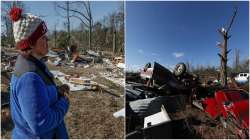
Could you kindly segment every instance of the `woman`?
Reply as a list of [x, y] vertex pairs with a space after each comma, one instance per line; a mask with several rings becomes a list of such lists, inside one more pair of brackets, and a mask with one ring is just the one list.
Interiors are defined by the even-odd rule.
[[13, 24], [13, 30], [16, 46], [20, 53], [15, 64], [15, 69], [12, 76], [10, 85], [11, 87], [11, 91], [10, 102], [12, 119], [15, 126], [12, 133], [12, 139], [20, 138], [24, 139], [33, 138], [45, 138], [47, 139], [58, 138], [66, 139], [68, 136], [64, 121], [64, 117], [66, 114], [69, 107], [69, 102], [67, 96], [63, 94], [59, 94], [53, 79], [53, 75], [48, 70], [45, 64], [41, 60], [48, 52], [48, 39], [46, 35], [47, 29], [45, 23], [39, 17], [29, 14], [22, 14], [22, 9], [15, 7], [10, 11], [10, 17], [14, 23]]

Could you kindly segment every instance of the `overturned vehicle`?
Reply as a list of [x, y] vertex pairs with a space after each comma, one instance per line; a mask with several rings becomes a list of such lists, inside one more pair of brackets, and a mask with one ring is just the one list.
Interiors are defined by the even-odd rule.
[[184, 116], [178, 119], [174, 118], [172, 114], [179, 112], [185, 109], [185, 105], [189, 100], [193, 89], [199, 84], [197, 75], [192, 75], [186, 72], [186, 67], [184, 63], [177, 64], [173, 73], [169, 70], [159, 64], [155, 62], [153, 68], [149, 62], [140, 73], [141, 79], [142, 79], [140, 83], [138, 83], [127, 81], [126, 88], [126, 131], [127, 133], [126, 138], [198, 138], [193, 128], [189, 125]]

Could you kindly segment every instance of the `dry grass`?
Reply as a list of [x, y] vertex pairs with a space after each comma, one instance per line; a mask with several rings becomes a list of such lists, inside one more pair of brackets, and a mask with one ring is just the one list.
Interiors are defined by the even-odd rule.
[[230, 130], [226, 129], [222, 126], [221, 122], [216, 120], [212, 120], [206, 113], [194, 107], [192, 107], [189, 105], [187, 105], [187, 107], [185, 111], [183, 112], [185, 115], [190, 125], [195, 129], [196, 133], [200, 135], [202, 137], [200, 138], [209, 139], [226, 139], [233, 138], [235, 139], [240, 138], [237, 135], [233, 134]]
[[1, 139], [10, 139], [11, 137], [11, 131], [13, 128], [14, 127], [11, 119], [10, 112], [9, 108], [1, 108]]
[[113, 113], [117, 111], [123, 107], [123, 99], [113, 97], [107, 94], [100, 94], [93, 92], [87, 91], [89, 92], [79, 92], [71, 93], [70, 98], [71, 105], [68, 113], [66, 117], [66, 122], [69, 132], [70, 138], [124, 138], [124, 119], [118, 119], [113, 117]]

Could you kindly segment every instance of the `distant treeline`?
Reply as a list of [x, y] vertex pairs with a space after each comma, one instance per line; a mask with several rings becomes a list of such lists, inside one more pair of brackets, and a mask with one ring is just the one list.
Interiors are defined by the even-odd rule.
[[[188, 71], [196, 74], [207, 74], [218, 75], [219, 73], [219, 67], [211, 66], [207, 66], [199, 65], [195, 67], [191, 66], [190, 64], [186, 63]], [[249, 73], [249, 59], [245, 59], [247, 60], [243, 60], [237, 65], [239, 66], [234, 65], [230, 67], [230, 66], [227, 67], [228, 75], [229, 76], [234, 75], [241, 72]]]

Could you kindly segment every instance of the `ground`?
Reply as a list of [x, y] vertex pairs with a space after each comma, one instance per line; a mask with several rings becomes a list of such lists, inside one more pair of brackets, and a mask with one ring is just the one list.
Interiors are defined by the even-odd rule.
[[221, 122], [220, 121], [211, 119], [207, 114], [195, 107], [190, 105], [187, 105], [186, 108], [182, 113], [186, 115], [185, 116], [189, 124], [190, 125], [194, 128], [195, 132], [201, 137], [199, 138], [210, 139], [233, 139], [231, 138], [237, 139], [238, 137], [237, 135], [233, 134], [230, 130], [226, 129], [223, 127]]
[[[105, 92], [97, 91], [83, 91], [71, 92], [69, 96], [70, 98], [70, 107], [65, 119], [66, 124], [69, 135], [69, 137], [73, 139], [88, 138], [94, 138], [98, 139], [105, 138], [124, 138], [124, 118], [117, 118], [113, 117], [113, 113], [119, 110], [124, 107], [124, 101], [123, 97], [116, 97]], [[101, 83], [118, 92], [114, 93], [118, 95], [123, 95], [123, 87], [120, 87], [105, 79], [98, 76], [98, 72], [103, 69], [101, 68], [91, 67], [86, 69], [82, 68], [73, 68], [57, 67], [49, 66], [50, 69], [56, 69], [68, 74], [78, 74], [89, 77], [93, 76], [97, 76], [94, 80], [99, 83]], [[11, 138], [11, 131], [14, 127], [10, 118], [9, 107], [2, 107], [1, 116], [1, 138]], [[5, 81], [4, 83], [8, 83], [9, 77], [2, 75], [2, 82]], [[3, 95], [3, 88], [1, 94], [2, 100], [4, 100]]]

